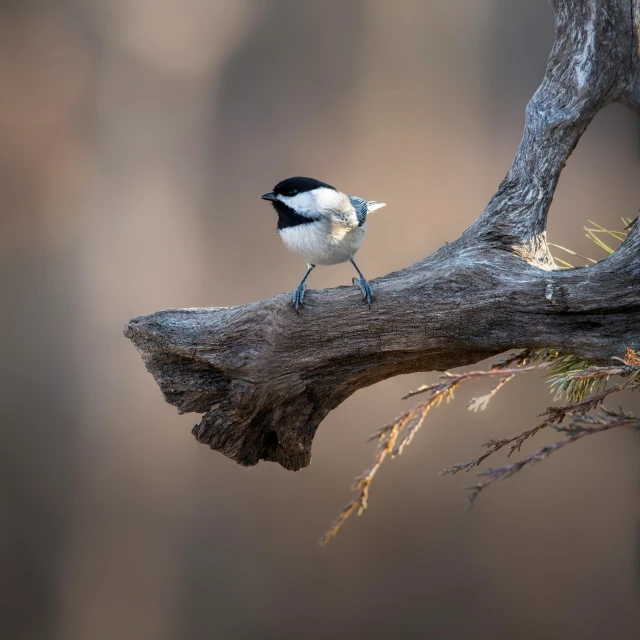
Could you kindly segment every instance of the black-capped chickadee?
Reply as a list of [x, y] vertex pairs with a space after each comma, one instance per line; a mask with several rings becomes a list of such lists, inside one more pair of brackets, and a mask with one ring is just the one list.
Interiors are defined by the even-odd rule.
[[271, 192], [265, 194], [260, 197], [271, 202], [278, 215], [278, 233], [287, 248], [307, 262], [308, 270], [292, 296], [296, 312], [303, 304], [307, 278], [316, 265], [332, 265], [350, 261], [358, 272], [359, 278], [354, 277], [352, 282], [360, 287], [365, 302], [370, 306], [374, 297], [372, 288], [359, 269], [353, 258], [362, 243], [366, 229], [367, 214], [386, 205], [383, 203], [369, 201], [342, 193], [330, 185], [308, 177], [292, 177], [278, 183]]

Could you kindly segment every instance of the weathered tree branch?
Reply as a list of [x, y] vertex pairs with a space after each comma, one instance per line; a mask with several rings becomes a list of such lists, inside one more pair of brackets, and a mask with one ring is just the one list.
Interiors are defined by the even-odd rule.
[[544, 80], [528, 105], [524, 136], [509, 172], [480, 218], [458, 238], [419, 263], [375, 281], [377, 301], [371, 310], [357, 305], [358, 291], [346, 287], [306, 293], [304, 315], [292, 312], [289, 294], [235, 308], [167, 310], [132, 320], [125, 329], [167, 399], [182, 412], [205, 413], [193, 432], [197, 439], [242, 464], [251, 466], [264, 458], [295, 471], [309, 464], [314, 433], [325, 416], [355, 391], [392, 376], [419, 371], [440, 370], [466, 365], [512, 348], [551, 347], [597, 363], [623, 354], [626, 346], [640, 347], [640, 225], [636, 225], [617, 252], [594, 266], [557, 271], [546, 244], [546, 218], [562, 168], [592, 118], [604, 105], [617, 100], [640, 113], [640, 0], [557, 0], [555, 4], [556, 38]]

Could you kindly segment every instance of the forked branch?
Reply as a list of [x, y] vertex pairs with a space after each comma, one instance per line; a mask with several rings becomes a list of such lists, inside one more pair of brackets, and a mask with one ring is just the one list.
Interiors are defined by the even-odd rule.
[[[544, 238], [547, 215], [562, 168], [591, 119], [604, 105], [617, 100], [638, 111], [640, 107], [638, 44], [638, 0], [557, 0], [555, 4], [556, 38], [544, 80], [528, 106], [523, 139], [510, 170], [482, 215], [457, 239], [420, 262], [374, 282], [378, 300], [371, 309], [356, 306], [358, 294], [348, 287], [307, 292], [305, 312], [298, 317], [290, 307], [288, 294], [235, 308], [166, 310], [130, 321], [124, 334], [132, 340], [167, 400], [181, 411], [205, 414], [193, 431], [197, 439], [243, 465], [253, 465], [263, 458], [295, 471], [309, 464], [314, 433], [325, 416], [355, 391], [395, 375], [420, 371], [443, 370], [474, 363], [513, 348], [536, 349], [550, 347], [605, 366], [628, 346], [640, 347], [640, 231], [637, 224], [618, 251], [592, 267], [557, 271]], [[385, 443], [390, 452], [398, 445]], [[415, 432], [420, 422], [408, 426]]]

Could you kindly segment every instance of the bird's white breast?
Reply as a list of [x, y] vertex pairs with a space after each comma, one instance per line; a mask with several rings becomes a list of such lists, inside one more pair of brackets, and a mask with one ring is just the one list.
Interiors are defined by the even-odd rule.
[[348, 261], [357, 252], [363, 241], [366, 225], [359, 227], [347, 227], [341, 224], [336, 224], [327, 219], [324, 219], [281, 229], [279, 233], [285, 246], [292, 252], [299, 256], [309, 264], [318, 265], [333, 265]]

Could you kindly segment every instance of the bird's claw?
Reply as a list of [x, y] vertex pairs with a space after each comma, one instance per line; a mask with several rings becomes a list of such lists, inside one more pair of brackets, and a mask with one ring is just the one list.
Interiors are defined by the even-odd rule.
[[301, 283], [296, 289], [293, 294], [292, 303], [295, 308], [297, 314], [299, 314], [299, 308], [304, 307], [304, 303], [303, 305], [305, 291], [307, 287], [306, 283]]
[[353, 276], [352, 283], [358, 285], [363, 295], [363, 299], [368, 305], [371, 309], [371, 302], [375, 300], [375, 298], [372, 287], [364, 277], [360, 278], [354, 277]]

